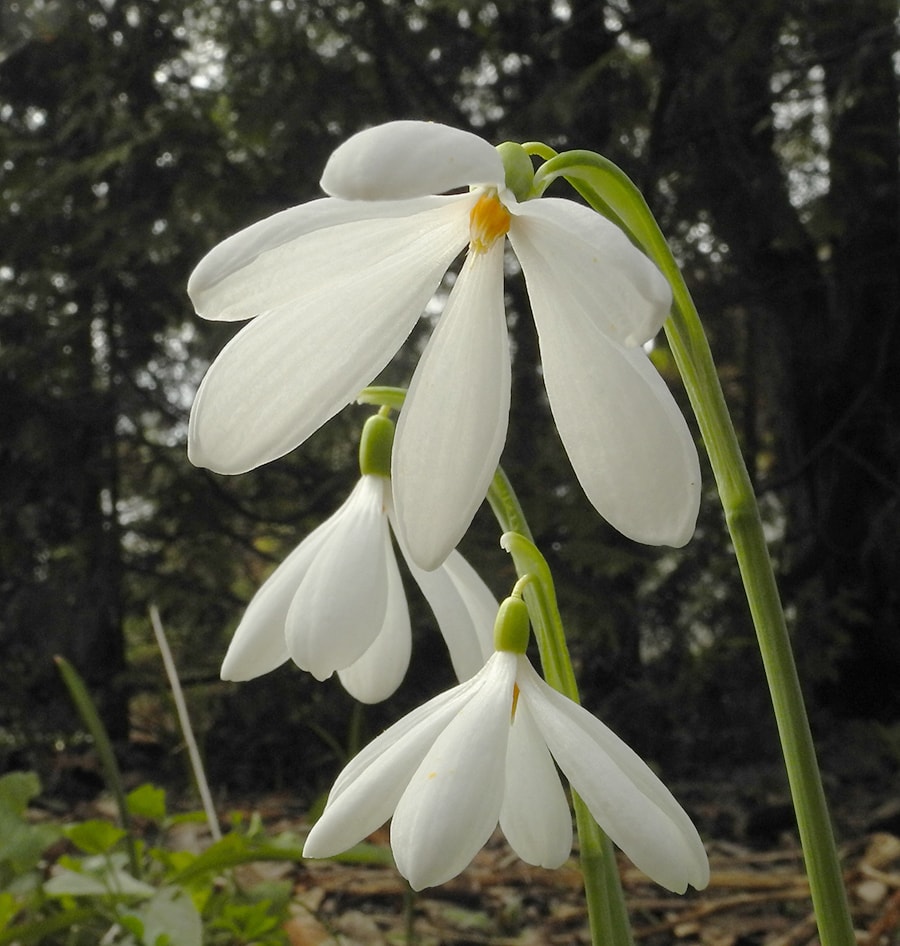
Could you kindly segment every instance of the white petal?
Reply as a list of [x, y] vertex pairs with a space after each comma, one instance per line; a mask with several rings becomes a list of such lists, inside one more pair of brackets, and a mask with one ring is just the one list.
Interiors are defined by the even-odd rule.
[[531, 298], [539, 333], [544, 380], [554, 420], [577, 477], [589, 500], [606, 520], [627, 537], [645, 544], [683, 546], [693, 534], [700, 503], [700, 469], [696, 448], [687, 424], [664, 382], [642, 349], [626, 349], [607, 337], [575, 310], [551, 310], [549, 300]]
[[252, 598], [233, 636], [222, 665], [221, 676], [223, 680], [246, 681], [271, 671], [290, 658], [285, 638], [285, 624], [289, 607], [311, 564], [347, 504], [349, 498], [340, 509], [310, 534], [270, 575]]
[[383, 486], [381, 477], [363, 475], [352, 493], [345, 511], [319, 549], [291, 603], [286, 620], [285, 634], [289, 652], [296, 663], [320, 680], [326, 679], [336, 670], [348, 667], [361, 657], [372, 644], [384, 621], [388, 594], [388, 553], [392, 556], [388, 523], [382, 504]]
[[[188, 452], [192, 463], [224, 473], [242, 473], [291, 451], [349, 402], [372, 380], [402, 345], [452, 260], [467, 239], [468, 197], [431, 212], [399, 221], [378, 221], [378, 225], [392, 224], [390, 234], [378, 235], [378, 227], [366, 231], [366, 239], [377, 245], [389, 236], [389, 255], [380, 254], [374, 262], [362, 256], [336, 281], [323, 281], [320, 287], [282, 305], [243, 328], [219, 354], [200, 386], [190, 415]], [[341, 246], [327, 232], [331, 252], [343, 256]]]
[[[234, 234], [212, 249], [195, 268], [188, 282], [188, 291], [198, 314], [205, 318], [230, 321], [247, 319], [279, 307], [292, 300], [299, 302], [329, 285], [354, 278], [360, 271], [374, 269], [410, 243], [446, 226], [445, 218], [457, 204], [472, 204], [466, 196], [449, 197], [427, 197], [415, 200], [372, 202], [347, 201], [330, 198], [316, 200], [279, 212]], [[460, 249], [465, 238], [466, 210], [460, 210], [456, 242]]]
[[420, 568], [407, 556], [407, 563], [413, 577], [421, 589], [433, 612], [449, 652], [454, 671], [459, 680], [468, 679], [479, 671], [493, 651], [493, 625], [499, 605], [494, 595], [468, 562], [454, 549], [440, 567], [430, 572]]
[[530, 294], [547, 294], [549, 305], [558, 310], [578, 309], [601, 330], [626, 346], [639, 346], [657, 334], [669, 312], [672, 300], [671, 288], [656, 266], [630, 242], [622, 230], [593, 210], [569, 200], [546, 198], [509, 206], [514, 215], [508, 236], [522, 266]]
[[550, 753], [532, 718], [526, 702], [520, 699], [511, 729], [507, 754], [506, 787], [500, 818], [500, 826], [508, 842], [518, 856], [528, 863], [554, 870], [566, 861], [571, 851], [573, 831], [569, 805]]
[[690, 885], [702, 890], [709, 882], [708, 860], [696, 828], [666, 787], [636, 754], [595, 717], [547, 685], [529, 665], [519, 671], [520, 700], [525, 699], [550, 750], [574, 790], [579, 793], [598, 823], [638, 868], [667, 889], [681, 893]]
[[[369, 704], [380, 702], [393, 694], [404, 678], [410, 661], [412, 643], [409, 612], [401, 577], [390, 541], [390, 536], [386, 535], [387, 547], [385, 551], [387, 566], [387, 600], [384, 620], [380, 631], [372, 644], [358, 660], [338, 673], [342, 686], [358, 701]], [[389, 491], [389, 482], [385, 479], [386, 486]]]
[[328, 857], [345, 850], [369, 835], [390, 817], [409, 781], [437, 737], [462, 706], [483, 686], [485, 679], [482, 675], [436, 697], [403, 718], [383, 733], [352, 759], [336, 780], [323, 813], [308, 835], [303, 852], [306, 857]]
[[487, 253], [470, 253], [454, 286], [444, 312], [414, 374], [397, 426], [392, 462], [393, 491], [398, 528], [407, 552], [420, 567], [430, 570], [438, 566], [461, 539], [486, 494], [502, 452], [508, 423], [511, 372], [503, 293], [503, 241], [498, 239]]
[[486, 665], [483, 685], [460, 709], [454, 718], [439, 735], [412, 777], [397, 806], [391, 825], [391, 844], [397, 868], [415, 890], [443, 883], [461, 872], [490, 837], [497, 825], [504, 792], [506, 756], [516, 663], [514, 654], [497, 652]]
[[329, 159], [321, 179], [324, 192], [343, 198], [358, 200], [379, 200], [415, 197], [428, 194], [437, 194], [468, 185], [501, 185], [506, 175], [498, 153], [488, 142], [472, 133], [440, 124], [415, 121], [395, 121], [370, 128], [356, 134], [338, 147]]

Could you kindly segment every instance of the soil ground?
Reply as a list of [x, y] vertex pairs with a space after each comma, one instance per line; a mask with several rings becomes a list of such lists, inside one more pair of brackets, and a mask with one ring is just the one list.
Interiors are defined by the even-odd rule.
[[[497, 832], [464, 873], [444, 886], [413, 894], [390, 863], [363, 865], [310, 860], [293, 863], [257, 863], [243, 867], [248, 885], [267, 880], [289, 881], [294, 887], [294, 912], [287, 930], [291, 946], [573, 946], [591, 943], [577, 856], [556, 872], [537, 869], [520, 862]], [[710, 855], [712, 878], [708, 889], [675, 896], [652, 883], [619, 854], [619, 867], [637, 946], [814, 946], [819, 943], [799, 844], [782, 772], [760, 768], [728, 773], [727, 778], [669, 784], [696, 822]], [[894, 773], [863, 782], [857, 767], [855, 779], [826, 780], [857, 940], [868, 946], [900, 946], [900, 783]], [[251, 799], [220, 798], [220, 814], [259, 815], [271, 836], [287, 832], [302, 838], [309, 825], [307, 814], [290, 793], [270, 793]], [[183, 849], [202, 848], [209, 838], [203, 826], [185, 824], [186, 835], [170, 837], [170, 843]], [[76, 819], [114, 813], [109, 802], [83, 800], [68, 809]], [[388, 833], [385, 827], [370, 840], [384, 848], [387, 863]]]
[[[297, 909], [289, 929], [292, 946], [398, 946], [407, 942], [421, 946], [567, 946], [591, 943], [577, 859], [555, 872], [525, 866], [509, 849], [498, 832], [463, 874], [444, 886], [413, 895], [391, 866], [360, 866], [308, 860], [299, 865], [254, 865], [253, 870], [271, 871], [294, 880]], [[637, 946], [812, 946], [819, 943], [801, 855], [787, 801], [777, 798], [745, 815], [736, 804], [741, 793], [728, 786], [678, 787], [706, 839], [713, 876], [708, 889], [675, 896], [656, 886], [619, 854], [619, 866]], [[872, 798], [867, 807], [849, 800], [835, 815], [840, 850], [858, 943], [874, 946], [900, 946], [900, 800]], [[304, 831], [304, 820], [285, 813], [289, 799], [267, 798], [259, 810], [273, 831]], [[387, 848], [388, 834], [384, 829], [371, 839]]]

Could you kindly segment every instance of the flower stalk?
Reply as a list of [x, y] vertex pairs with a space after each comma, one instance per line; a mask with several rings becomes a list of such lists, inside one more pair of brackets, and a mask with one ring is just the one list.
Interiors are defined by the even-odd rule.
[[[486, 497], [504, 534], [500, 544], [512, 555], [519, 578], [515, 589], [525, 597], [538, 645], [542, 667], [547, 682], [575, 702], [580, 702], [577, 684], [556, 599], [552, 575], [546, 561], [533, 543], [533, 536], [518, 498], [504, 470], [498, 466]], [[572, 799], [579, 842], [580, 859], [593, 944], [631, 945], [633, 938], [612, 843], [591, 815], [581, 798], [573, 790]], [[370, 386], [357, 397], [358, 403], [401, 410], [406, 393], [402, 388]]]
[[548, 160], [536, 171], [534, 188], [539, 192], [561, 175], [598, 211], [623, 227], [669, 279], [673, 289], [673, 309], [664, 327], [707, 448], [757, 636], [777, 724], [802, 845], [822, 946], [850, 946], [855, 940], [844, 883], [811, 732], [777, 586], [750, 477], [742, 455], [701, 320], [679, 268], [658, 225], [640, 192], [620, 168], [592, 152], [574, 151], [550, 157], [545, 147], [539, 153]]
[[[512, 555], [520, 581], [528, 577], [522, 589], [533, 625], [545, 678], [550, 685], [577, 703], [580, 699], [549, 567], [535, 545], [522, 508], [510, 482], [502, 468], [497, 468], [487, 498], [503, 532], [501, 546]], [[597, 824], [579, 795], [573, 791], [572, 800], [579, 842], [580, 860], [593, 944], [628, 946], [634, 942], [612, 842]]]

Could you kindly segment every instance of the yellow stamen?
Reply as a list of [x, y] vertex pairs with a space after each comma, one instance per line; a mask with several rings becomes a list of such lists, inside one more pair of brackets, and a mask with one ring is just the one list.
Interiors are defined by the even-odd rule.
[[512, 723], [514, 720], [520, 691], [517, 683], [514, 683], [513, 697], [511, 711], [511, 717], [510, 722]]
[[508, 232], [510, 225], [510, 214], [499, 200], [496, 195], [486, 193], [480, 197], [470, 213], [470, 247], [477, 252], [486, 252], [498, 238], [502, 237]]

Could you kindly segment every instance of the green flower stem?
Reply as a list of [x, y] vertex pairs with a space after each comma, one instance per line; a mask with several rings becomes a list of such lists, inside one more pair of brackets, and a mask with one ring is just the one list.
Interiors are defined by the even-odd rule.
[[357, 403], [390, 408], [399, 412], [405, 400], [406, 390], [402, 388], [383, 386], [370, 386], [363, 390], [357, 398]]
[[674, 308], [664, 327], [708, 451], [758, 639], [786, 765], [822, 946], [851, 946], [855, 941], [843, 878], [809, 724], [777, 586], [752, 485], [740, 448], [703, 327], [688, 289], [662, 233], [640, 192], [620, 169], [597, 154], [582, 151], [565, 153], [549, 159], [536, 173], [534, 187], [538, 194], [557, 176], [564, 176], [597, 211], [619, 223], [668, 277], [674, 292]]
[[775, 576], [750, 478], [744, 463], [716, 372], [709, 369], [713, 361], [704, 335], [702, 350], [692, 336], [700, 320], [682, 280], [683, 298], [676, 297], [676, 307], [666, 326], [667, 336], [685, 381], [710, 457], [756, 633], [771, 696], [795, 810], [822, 946], [851, 946], [856, 943], [844, 882], [814, 745]]
[[534, 538], [517, 497], [509, 480], [502, 467], [498, 467], [495, 473], [487, 495], [488, 502], [503, 532], [515, 532], [526, 538], [529, 542], [534, 543]]
[[[504, 471], [498, 468], [488, 493], [488, 500], [504, 533], [500, 543], [512, 556], [520, 580], [529, 578], [522, 588], [538, 644], [544, 676], [549, 684], [576, 702], [580, 702], [576, 679], [569, 654], [550, 569], [533, 542], [523, 511]], [[611, 842], [592, 817], [580, 797], [573, 790], [572, 799], [579, 839], [580, 859], [593, 946], [631, 946], [633, 939], [614, 851]]]

